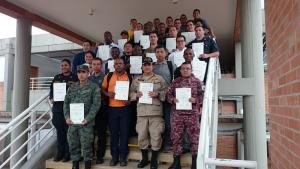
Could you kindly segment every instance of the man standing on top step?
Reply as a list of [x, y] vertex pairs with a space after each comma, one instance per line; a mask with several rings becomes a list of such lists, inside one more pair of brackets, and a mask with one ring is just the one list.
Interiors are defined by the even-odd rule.
[[[139, 163], [137, 167], [140, 168], [144, 168], [148, 163], [148, 148], [151, 143], [152, 152], [150, 169], [157, 169], [158, 165], [157, 159], [159, 150], [162, 144], [162, 134], [165, 128], [163, 117], [163, 101], [165, 101], [165, 94], [167, 87], [164, 79], [160, 76], [153, 73], [153, 61], [151, 57], [146, 57], [143, 61], [142, 69], [143, 71], [143, 75], [139, 77], [134, 79], [130, 89], [130, 95], [131, 101], [138, 101], [137, 106], [137, 119], [136, 130], [138, 134], [138, 143], [142, 153], [142, 159]], [[143, 91], [145, 85], [150, 85], [151, 91]], [[147, 98], [149, 102], [142, 101], [142, 97]]]
[[[180, 66], [181, 76], [174, 80], [169, 89], [167, 93], [167, 99], [172, 105], [173, 111], [171, 115], [171, 127], [172, 125], [171, 133], [171, 137], [173, 145], [173, 151], [174, 159], [173, 164], [168, 169], [181, 169], [180, 162], [180, 157], [183, 152], [182, 144], [184, 136], [184, 130], [185, 128], [189, 136], [190, 146], [190, 151], [192, 155], [192, 165], [191, 169], [196, 169], [196, 163], [198, 147], [199, 136], [200, 128], [199, 124], [200, 110], [200, 106], [202, 105], [203, 99], [202, 82], [192, 74], [192, 66], [191, 62], [185, 62]], [[180, 104], [179, 100], [185, 105], [191, 104], [191, 107], [185, 107], [183, 108], [178, 105]], [[181, 93], [178, 91], [183, 89], [187, 90], [189, 89], [190, 93]], [[180, 95], [185, 95], [184, 97], [180, 97]], [[190, 98], [187, 97], [190, 96]]]

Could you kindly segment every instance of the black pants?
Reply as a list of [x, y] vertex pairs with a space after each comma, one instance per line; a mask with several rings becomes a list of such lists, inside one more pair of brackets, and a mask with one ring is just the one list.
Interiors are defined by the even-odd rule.
[[129, 151], [128, 148], [129, 127], [130, 123], [130, 106], [125, 106], [123, 107], [109, 107], [108, 106], [107, 111], [109, 118], [109, 126], [111, 135], [110, 142], [111, 155], [114, 157], [119, 157], [119, 156], [124, 159], [126, 158]]
[[171, 131], [171, 119], [170, 121], [171, 109], [172, 105], [166, 101], [164, 102], [163, 103], [163, 116], [165, 123], [165, 130], [163, 136], [163, 146], [171, 146], [172, 142], [171, 141], [170, 135]]
[[53, 113], [53, 117], [52, 122], [56, 129], [57, 135], [57, 151], [58, 153], [63, 155], [67, 153], [69, 153], [69, 148], [67, 139], [68, 125], [67, 125], [62, 111], [60, 112], [52, 111]]
[[97, 146], [97, 158], [102, 158], [105, 156], [106, 146], [106, 135], [108, 120], [107, 110], [107, 106], [103, 101], [101, 104], [101, 107], [99, 111], [96, 115], [95, 120], [95, 130], [98, 137]]

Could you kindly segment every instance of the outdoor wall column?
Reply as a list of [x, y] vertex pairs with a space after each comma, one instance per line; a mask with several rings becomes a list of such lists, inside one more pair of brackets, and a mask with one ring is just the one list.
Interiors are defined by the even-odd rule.
[[7, 53], [5, 56], [5, 62], [4, 77], [4, 81], [3, 100], [3, 110], [1, 111], [11, 112], [12, 102], [13, 81], [14, 69], [14, 62], [15, 52], [13, 51], [14, 45], [13, 46], [14, 41], [10, 41], [7, 45]]
[[[12, 114], [12, 118], [16, 117], [29, 106], [29, 87], [31, 60], [31, 33], [32, 21], [26, 18], [17, 18], [16, 37], [16, 52], [14, 66], [14, 78], [13, 95]], [[28, 120], [21, 124], [18, 128], [14, 130], [11, 135], [11, 142], [22, 133], [26, 129], [28, 125]], [[17, 142], [12, 145], [11, 150], [11, 154], [15, 152], [27, 139], [27, 134], [26, 134], [17, 141]], [[11, 159], [10, 163], [10, 167], [17, 163], [22, 156], [26, 153], [27, 146], [19, 152], [15, 157]], [[18, 166], [21, 166], [25, 161], [24, 161]]]
[[241, 34], [242, 56], [242, 77], [252, 79], [253, 95], [247, 96], [244, 97], [244, 119], [245, 141], [245, 160], [253, 160], [257, 161], [258, 165], [257, 169], [268, 169], [267, 163], [266, 138], [266, 126], [265, 101], [264, 78], [263, 53], [262, 38], [262, 17], [261, 0], [240, 0], [241, 4]]

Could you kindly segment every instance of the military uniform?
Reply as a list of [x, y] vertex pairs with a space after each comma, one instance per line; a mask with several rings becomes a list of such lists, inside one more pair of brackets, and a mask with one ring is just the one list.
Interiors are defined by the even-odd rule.
[[[153, 91], [159, 94], [159, 97], [152, 99], [152, 104], [137, 103], [137, 119], [136, 130], [138, 134], [138, 144], [141, 149], [147, 149], [150, 143], [152, 150], [158, 151], [161, 148], [162, 140], [161, 136], [164, 131], [165, 127], [163, 117], [162, 119], [163, 113], [163, 103], [162, 103], [165, 99], [165, 92], [167, 87], [164, 79], [158, 75], [154, 74], [149, 77], [143, 75], [140, 77], [133, 80], [130, 90], [130, 95], [131, 101], [137, 100], [136, 92], [138, 92], [140, 83], [153, 83]], [[149, 134], [147, 134], [150, 133], [150, 137]]]
[[[56, 160], [60, 160], [64, 155], [65, 161], [69, 160], [69, 148], [67, 140], [67, 136], [68, 126], [66, 123], [64, 116], [63, 110], [63, 106], [64, 102], [62, 101], [55, 101], [54, 103], [53, 101], [52, 111], [53, 115], [52, 122], [56, 129], [57, 137], [57, 153]], [[50, 87], [49, 100], [53, 99], [53, 83], [66, 83], [67, 90], [74, 82], [78, 81], [77, 76], [71, 73], [69, 74], [71, 75], [66, 76], [62, 74], [59, 74], [55, 76]]]
[[84, 117], [88, 123], [84, 126], [80, 124], [74, 124], [70, 125], [68, 132], [68, 138], [70, 150], [71, 157], [72, 161], [79, 161], [81, 156], [81, 149], [82, 147], [84, 161], [88, 161], [92, 160], [93, 155], [92, 148], [92, 144], [94, 136], [94, 132], [93, 127], [95, 123], [95, 116], [99, 109], [101, 104], [100, 101], [100, 90], [98, 86], [94, 83], [88, 80], [86, 84], [80, 85], [79, 81], [72, 85], [67, 92], [64, 103], [64, 111], [66, 119], [70, 118], [70, 103], [84, 103]]
[[[198, 143], [200, 128], [199, 124], [200, 110], [200, 106], [202, 105], [203, 95], [202, 86], [202, 82], [196, 78], [192, 75], [191, 77], [187, 78], [179, 77], [173, 81], [167, 93], [167, 99], [171, 104], [172, 102], [173, 110], [171, 117], [171, 127], [172, 125], [171, 133], [171, 137], [173, 145], [173, 153], [176, 157], [182, 154], [182, 145], [184, 133], [184, 129], [186, 128], [190, 141], [190, 150], [192, 155], [196, 155], [198, 150]], [[192, 103], [192, 110], [176, 110], [174, 102], [176, 98], [176, 94], [175, 92], [176, 88], [191, 88], [191, 96], [196, 99], [196, 103]]]

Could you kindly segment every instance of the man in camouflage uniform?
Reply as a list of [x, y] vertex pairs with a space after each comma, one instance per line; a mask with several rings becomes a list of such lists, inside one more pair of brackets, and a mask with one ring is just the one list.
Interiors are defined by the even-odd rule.
[[[192, 165], [191, 169], [196, 169], [196, 162], [197, 156], [199, 135], [200, 129], [199, 123], [200, 111], [200, 106], [202, 105], [203, 99], [202, 82], [192, 74], [192, 67], [191, 62], [184, 62], [181, 66], [181, 77], [179, 77], [173, 81], [167, 93], [167, 100], [171, 103], [173, 107], [173, 111], [171, 115], [171, 127], [172, 125], [171, 133], [171, 137], [173, 145], [173, 151], [174, 159], [173, 164], [168, 169], [181, 169], [180, 162], [180, 156], [183, 151], [182, 145], [184, 134], [185, 128], [189, 136], [190, 146], [190, 151], [192, 155]], [[176, 88], [191, 88], [191, 97], [188, 101], [192, 103], [192, 110], [176, 110], [176, 105], [178, 101], [176, 97]]]
[[[93, 127], [95, 123], [95, 116], [98, 111], [100, 107], [100, 91], [99, 87], [95, 84], [88, 80], [89, 72], [89, 67], [86, 65], [78, 65], [77, 68], [77, 74], [79, 81], [69, 88], [65, 97], [64, 104], [64, 111], [66, 122], [69, 126], [68, 135], [68, 139], [71, 158], [73, 162], [72, 169], [79, 169], [79, 162], [81, 155], [81, 148], [83, 152], [83, 156], [85, 163], [85, 169], [91, 169], [91, 162], [93, 155], [92, 148], [92, 144], [94, 136], [94, 131]], [[81, 124], [74, 124], [70, 118], [70, 103], [84, 103], [84, 119]]]
[[143, 75], [133, 80], [130, 90], [130, 95], [131, 101], [136, 101], [144, 95], [139, 89], [141, 83], [153, 83], [153, 91], [147, 93], [152, 99], [152, 104], [137, 103], [137, 119], [136, 130], [138, 134], [138, 143], [142, 153], [142, 159], [139, 163], [137, 167], [140, 168], [144, 168], [148, 163], [148, 147], [150, 143], [152, 151], [151, 164], [150, 169], [157, 169], [158, 165], [157, 162], [157, 158], [158, 152], [161, 147], [162, 141], [162, 134], [165, 128], [163, 117], [163, 102], [165, 99], [165, 94], [167, 87], [164, 79], [160, 76], [153, 73], [153, 61], [150, 57], [146, 57], [143, 62], [143, 66], [142, 67], [143, 71]]

